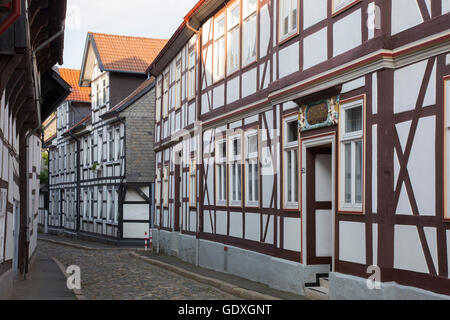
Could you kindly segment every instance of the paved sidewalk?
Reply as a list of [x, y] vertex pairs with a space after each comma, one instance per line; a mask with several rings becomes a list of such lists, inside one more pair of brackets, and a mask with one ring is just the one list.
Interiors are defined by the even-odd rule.
[[38, 251], [36, 258], [31, 267], [26, 281], [21, 275], [15, 283], [12, 294], [9, 299], [12, 300], [75, 300], [75, 297], [72, 291], [67, 288], [66, 283], [66, 278], [52, 258], [44, 255]]
[[[128, 248], [126, 249], [131, 252], [134, 251], [141, 256], [166, 264], [185, 271], [189, 273], [192, 273], [228, 284], [231, 286], [238, 287], [251, 292], [254, 292], [284, 300], [308, 300], [306, 297], [270, 288], [266, 285], [232, 275], [198, 267], [189, 263], [183, 261], [175, 257], [163, 255], [159, 255], [149, 251], [145, 252], [145, 251]], [[82, 241], [66, 237], [44, 234], [39, 234], [38, 239], [46, 241], [71, 246], [75, 246], [87, 250], [112, 250], [117, 247], [91, 242]]]

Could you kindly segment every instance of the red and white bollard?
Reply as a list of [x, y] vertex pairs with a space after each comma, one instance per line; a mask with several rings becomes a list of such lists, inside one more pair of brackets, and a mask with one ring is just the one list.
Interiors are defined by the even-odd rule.
[[147, 232], [145, 232], [145, 251], [147, 251], [147, 239], [148, 241], [147, 236]]
[[150, 230], [150, 239], [149, 237], [150, 241], [149, 239], [150, 250], [153, 250], [153, 245], [152, 247], [153, 244], [152, 237], [153, 239], [152, 234], [152, 230]]

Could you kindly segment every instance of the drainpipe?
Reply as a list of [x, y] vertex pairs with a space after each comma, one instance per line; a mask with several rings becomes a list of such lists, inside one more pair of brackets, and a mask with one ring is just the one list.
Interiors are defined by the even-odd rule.
[[[201, 54], [199, 48], [201, 41], [201, 32], [190, 25], [190, 20], [188, 15], [184, 19], [187, 28], [193, 32], [197, 35], [197, 54]], [[197, 230], [196, 234], [196, 255], [195, 264], [197, 267], [199, 266], [200, 254], [199, 248], [200, 244], [199, 234], [199, 230]], [[199, 221], [200, 217], [200, 205], [198, 205], [197, 208], [197, 223], [199, 227], [200, 225]], [[196, 77], [199, 79], [197, 85], [197, 89], [199, 93], [200, 91], [201, 85], [200, 78], [201, 77]], [[197, 68], [198, 72], [201, 68]]]
[[[36, 106], [37, 120], [38, 125], [27, 134], [25, 138], [25, 163], [27, 170], [26, 174], [28, 173], [29, 163], [28, 155], [29, 145], [29, 138], [37, 133], [42, 130], [41, 107], [41, 89], [40, 82], [37, 65], [37, 61], [36, 54], [45, 47], [64, 33], [65, 27], [65, 23], [64, 21], [61, 30], [47, 40], [35, 49], [32, 53], [32, 72], [34, 88]], [[28, 198], [30, 189], [29, 180], [26, 176], [26, 187], [27, 193], [25, 199], [27, 202], [27, 219], [25, 227], [26, 236], [25, 247], [25, 270], [24, 275], [25, 279], [28, 272], [29, 256], [29, 250], [30, 238], [29, 231], [30, 217], [29, 215], [31, 211], [29, 199]], [[28, 14], [27, 16], [27, 22], [28, 20]]]
[[0, 23], [0, 37], [7, 29], [8, 31], [9, 27], [17, 21], [21, 15], [21, 0], [13, 0], [12, 3], [12, 9], [11, 13], [1, 25]]
[[77, 169], [76, 167], [77, 173], [77, 182], [76, 180], [77, 188], [77, 211], [76, 228], [77, 236], [80, 231], [80, 219], [81, 215], [80, 210], [80, 196], [81, 196], [80, 192], [81, 188], [81, 184], [80, 179], [81, 179], [80, 174], [80, 140], [74, 135], [73, 135], [72, 131], [67, 132], [70, 136], [72, 138], [76, 141], [76, 157], [77, 165], [76, 163]]

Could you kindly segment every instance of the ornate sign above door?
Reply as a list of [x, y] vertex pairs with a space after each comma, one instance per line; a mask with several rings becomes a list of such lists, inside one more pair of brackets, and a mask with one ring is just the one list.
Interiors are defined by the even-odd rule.
[[339, 105], [340, 97], [336, 96], [326, 100], [321, 100], [313, 103], [301, 105], [299, 115], [299, 127], [302, 132], [325, 127], [333, 126], [338, 124], [339, 110]]

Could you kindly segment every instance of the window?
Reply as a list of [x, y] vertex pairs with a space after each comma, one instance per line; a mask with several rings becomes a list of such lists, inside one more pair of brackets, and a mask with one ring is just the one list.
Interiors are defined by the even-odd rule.
[[335, 14], [345, 9], [359, 1], [360, 0], [333, 0], [332, 3], [332, 13]]
[[105, 79], [102, 80], [102, 89], [103, 103], [105, 104], [109, 103], [109, 88], [106, 77]]
[[94, 215], [94, 190], [91, 190], [90, 193], [90, 209], [89, 218], [91, 218], [92, 219]]
[[86, 220], [88, 217], [88, 203], [89, 201], [88, 196], [88, 192], [86, 191], [84, 191], [83, 204], [83, 216]]
[[169, 186], [169, 168], [167, 165], [165, 168], [164, 166], [163, 179], [163, 191], [162, 189], [163, 197], [163, 204], [166, 208], [168, 206], [168, 202]]
[[226, 179], [227, 175], [227, 149], [226, 140], [223, 140], [216, 143], [215, 155], [216, 161], [216, 205], [226, 205], [227, 197], [227, 183]]
[[110, 162], [114, 160], [114, 136], [111, 128], [109, 128], [108, 131], [108, 161], [110, 161]]
[[224, 76], [225, 54], [225, 14], [219, 17], [214, 20], [214, 68], [213, 66], [214, 72], [214, 81], [220, 80]]
[[120, 156], [121, 156], [120, 151], [121, 151], [120, 144], [121, 144], [120, 129], [118, 126], [117, 128], [115, 128], [114, 148], [115, 153], [114, 154], [115, 157], [114, 158], [115, 160], [119, 160]]
[[86, 138], [84, 139], [83, 154], [83, 162], [86, 167], [88, 160], [88, 139]]
[[156, 173], [155, 190], [155, 203], [156, 205], [160, 205], [161, 191], [161, 169], [157, 169]]
[[257, 40], [257, 20], [256, 16], [257, 6], [257, 0], [244, 0], [243, 3], [243, 64], [244, 66], [256, 60], [257, 48], [256, 44]]
[[364, 100], [360, 100], [347, 103], [343, 102], [341, 106], [340, 137], [340, 185], [340, 209], [346, 211], [351, 211], [353, 210], [362, 211], [363, 207], [363, 187], [364, 149]]
[[197, 170], [196, 163], [195, 159], [191, 159], [190, 163], [189, 174], [189, 204], [191, 207], [195, 207], [197, 202], [197, 189], [196, 172]]
[[228, 30], [227, 49], [227, 73], [230, 74], [238, 69], [240, 65], [240, 1], [237, 1], [234, 5], [229, 8], [227, 16], [228, 20], [227, 26]]
[[229, 137], [229, 156], [230, 154], [229, 163], [230, 167], [229, 178], [230, 188], [229, 192], [230, 204], [232, 206], [241, 206], [242, 204], [241, 187], [242, 177], [241, 173], [242, 169], [241, 165], [242, 163], [241, 157], [242, 153], [241, 146], [241, 135], [236, 134]]
[[279, 29], [280, 36], [280, 40], [283, 40], [294, 34], [298, 32], [298, 0], [280, 0]]
[[100, 190], [98, 192], [98, 210], [97, 215], [98, 219], [102, 219], [103, 217], [103, 192], [104, 191]]
[[167, 72], [164, 77], [164, 86], [163, 105], [163, 118], [165, 118], [168, 116], [169, 102], [169, 83], [170, 85], [169, 78], [169, 73]]
[[119, 190], [117, 189], [115, 189], [114, 196], [114, 221], [112, 222], [116, 223], [118, 222], [119, 206], [118, 208], [119, 202]]
[[196, 53], [195, 48], [190, 50], [189, 57], [188, 68], [189, 66], [188, 73], [188, 99], [191, 99], [195, 97], [196, 85]]
[[5, 189], [1, 189], [0, 192], [0, 217], [4, 217], [6, 215], [7, 199], [7, 190]]
[[299, 182], [298, 150], [298, 125], [297, 116], [286, 118], [284, 125], [284, 131], [283, 152], [284, 180], [283, 184], [284, 206], [285, 209], [298, 209], [298, 204], [299, 192], [298, 186]]
[[95, 161], [95, 154], [94, 145], [95, 147], [94, 137], [92, 136], [90, 140], [90, 164], [93, 165]]
[[157, 122], [161, 120], [161, 105], [162, 87], [162, 80], [161, 80], [157, 82], [156, 97], [156, 120]]
[[175, 110], [179, 109], [181, 106], [181, 62], [180, 60], [177, 64], [176, 69], [175, 88], [174, 86], [175, 94], [174, 92], [175, 98]]
[[101, 95], [101, 90], [99, 84], [96, 84], [96, 92], [97, 100], [96, 98], [97, 103], [97, 107], [101, 106], [103, 103], [103, 97]]
[[103, 136], [104, 135], [100, 134], [98, 136], [98, 144], [97, 148], [98, 154], [98, 161], [100, 164], [103, 160]]
[[111, 189], [108, 190], [107, 201], [108, 210], [107, 215], [107, 219], [110, 223], [111, 222], [114, 220], [114, 199], [113, 190]]
[[444, 219], [450, 219], [450, 78], [449, 76], [445, 82], [445, 90], [444, 88], [445, 94], [444, 112], [445, 118], [445, 130], [444, 137], [446, 153], [445, 155], [446, 159], [444, 165], [446, 166], [444, 170], [445, 176], [445, 182], [444, 191], [445, 189], [444, 198]]
[[247, 206], [259, 206], [259, 165], [258, 150], [259, 146], [258, 131], [256, 130], [251, 130], [245, 134], [245, 174], [246, 188], [245, 186], [246, 194], [246, 202]]

